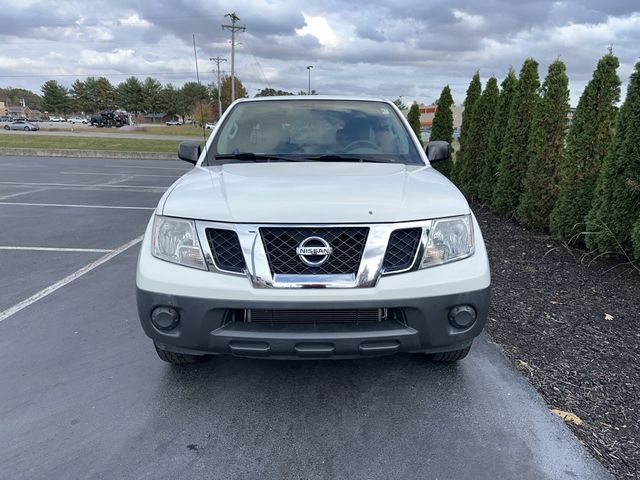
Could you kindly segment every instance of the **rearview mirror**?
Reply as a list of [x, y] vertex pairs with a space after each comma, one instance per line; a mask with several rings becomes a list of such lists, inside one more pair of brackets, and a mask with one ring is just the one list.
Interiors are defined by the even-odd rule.
[[451, 151], [451, 147], [449, 142], [443, 141], [432, 141], [427, 143], [425, 151], [430, 162], [433, 163], [446, 160], [450, 158]]
[[201, 152], [201, 147], [199, 143], [194, 141], [184, 141], [179, 144], [178, 153], [178, 158], [185, 161], [195, 165], [197, 162]]

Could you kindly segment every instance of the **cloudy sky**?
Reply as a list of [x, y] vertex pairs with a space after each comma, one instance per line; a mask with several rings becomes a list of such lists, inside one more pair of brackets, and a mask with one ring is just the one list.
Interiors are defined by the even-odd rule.
[[[196, 35], [201, 79], [210, 83], [214, 77], [210, 56], [230, 57], [230, 33], [221, 29], [225, 13], [236, 12], [247, 31], [237, 35], [236, 72], [252, 96], [264, 87], [296, 91], [307, 88], [307, 65], [312, 65], [312, 88], [323, 94], [352, 94], [432, 102], [446, 83], [451, 85], [456, 103], [462, 102], [467, 84], [475, 70], [479, 70], [484, 82], [493, 73], [501, 80], [510, 65], [518, 70], [527, 56], [538, 59], [542, 78], [549, 63], [559, 56], [567, 63], [571, 84], [571, 99], [574, 106], [599, 57], [612, 45], [621, 62], [620, 74], [624, 86], [640, 52], [640, 0], [579, 0], [557, 1], [535, 0], [371, 0], [324, 0], [320, 2], [293, 0], [186, 0], [135, 2], [129, 0], [75, 1], [0, 0], [0, 87], [17, 86], [39, 91], [40, 85], [51, 77], [69, 86], [76, 77], [105, 75], [116, 84], [133, 73], [143, 78], [147, 75], [178, 85], [195, 79], [192, 34]], [[221, 65], [228, 74], [230, 61]]]

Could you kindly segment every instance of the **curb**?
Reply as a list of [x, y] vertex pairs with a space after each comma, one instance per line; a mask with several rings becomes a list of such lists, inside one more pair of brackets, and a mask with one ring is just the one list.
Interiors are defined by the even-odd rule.
[[95, 150], [63, 149], [16, 148], [0, 148], [0, 156], [22, 156], [45, 157], [89, 158], [135, 159], [160, 160], [177, 160], [177, 154], [173, 153], [159, 152], [138, 152]]

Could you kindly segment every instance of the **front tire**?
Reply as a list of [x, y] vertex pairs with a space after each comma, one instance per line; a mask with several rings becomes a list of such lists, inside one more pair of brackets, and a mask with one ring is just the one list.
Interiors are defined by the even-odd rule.
[[24, 131], [30, 131], [30, 128], [28, 127], [24, 127]]
[[162, 360], [173, 365], [184, 365], [193, 364], [197, 363], [202, 360], [202, 357], [193, 355], [177, 353], [165, 350], [161, 348], [154, 342], [154, 346], [159, 357]]
[[5, 125], [4, 128], [6, 130], [10, 130], [10, 126], [9, 125]]
[[463, 349], [445, 352], [440, 352], [428, 355], [429, 359], [434, 362], [445, 363], [451, 363], [456, 362], [465, 358], [468, 354], [471, 348], [471, 344], [469, 346]]

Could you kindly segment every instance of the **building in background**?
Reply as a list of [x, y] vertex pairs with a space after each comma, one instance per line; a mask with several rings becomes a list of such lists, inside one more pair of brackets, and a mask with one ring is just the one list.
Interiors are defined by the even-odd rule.
[[6, 107], [4, 102], [2, 101], [0, 101], [0, 116], [4, 116], [8, 114], [6, 112]]
[[[432, 125], [436, 110], [438, 108], [436, 104], [427, 105], [419, 104], [421, 131], [421, 139], [425, 142], [429, 140]], [[454, 139], [458, 139], [459, 137], [462, 120], [462, 113], [464, 110], [464, 106], [460, 105], [452, 105], [451, 109], [453, 116], [453, 133]]]

